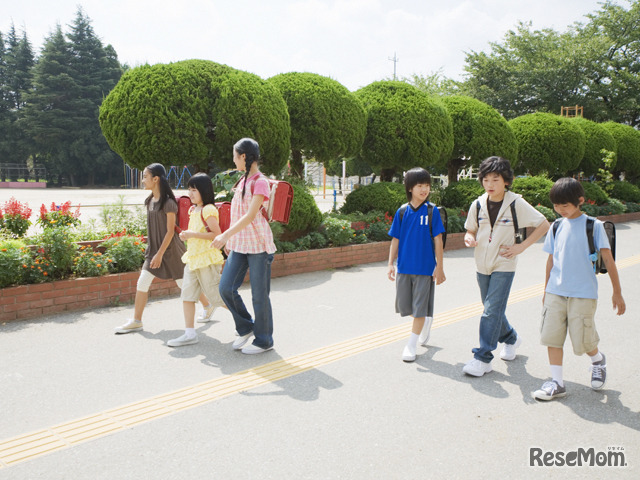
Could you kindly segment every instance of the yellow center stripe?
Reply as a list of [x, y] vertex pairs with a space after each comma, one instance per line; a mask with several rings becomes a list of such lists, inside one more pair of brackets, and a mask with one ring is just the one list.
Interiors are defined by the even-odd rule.
[[[57, 450], [66, 448], [188, 409], [308, 371], [406, 338], [411, 322], [403, 324], [298, 355], [181, 389], [173, 392], [130, 404], [24, 435], [0, 441], [0, 468], [17, 464]], [[481, 314], [483, 310], [482, 303], [478, 302], [435, 315], [432, 328], [437, 328]], [[543, 283], [510, 293], [509, 304], [513, 304], [543, 295]], [[640, 263], [640, 254], [617, 262], [618, 269], [626, 268]]]

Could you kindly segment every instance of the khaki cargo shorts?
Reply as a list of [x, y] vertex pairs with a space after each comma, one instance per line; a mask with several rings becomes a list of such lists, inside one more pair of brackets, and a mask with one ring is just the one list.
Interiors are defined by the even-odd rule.
[[540, 329], [541, 335], [541, 344], [548, 347], [563, 348], [568, 330], [574, 353], [580, 355], [592, 351], [597, 347], [599, 339], [594, 320], [598, 300], [558, 296], [554, 294], [546, 293], [543, 309]]

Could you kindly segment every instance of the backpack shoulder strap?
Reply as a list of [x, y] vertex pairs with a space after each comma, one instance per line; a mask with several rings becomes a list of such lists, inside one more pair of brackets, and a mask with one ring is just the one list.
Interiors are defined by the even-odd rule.
[[479, 220], [481, 205], [479, 200], [476, 200], [476, 221], [478, 229], [479, 229]]
[[562, 218], [555, 219], [552, 225], [552, 228], [554, 240], [555, 242], [555, 239], [560, 223], [562, 220]]
[[430, 203], [427, 203], [428, 209], [428, 218], [429, 232], [433, 243], [433, 238], [432, 219], [434, 206]]
[[590, 254], [596, 253], [594, 238], [594, 230], [595, 218], [587, 216], [586, 227], [586, 231], [589, 247]]
[[401, 206], [399, 209], [399, 218], [401, 224], [404, 215], [409, 204], [407, 203], [406, 203], [402, 205]]
[[516, 207], [516, 199], [510, 204], [510, 208], [512, 216], [512, 220], [514, 229], [514, 234], [516, 242], [517, 243], [521, 243], [522, 241], [522, 236], [521, 236], [517, 218]]
[[200, 211], [201, 219], [204, 225], [207, 232], [211, 232], [211, 230], [206, 222], [204, 218], [203, 212], [204, 208], [204, 206], [202, 207]]

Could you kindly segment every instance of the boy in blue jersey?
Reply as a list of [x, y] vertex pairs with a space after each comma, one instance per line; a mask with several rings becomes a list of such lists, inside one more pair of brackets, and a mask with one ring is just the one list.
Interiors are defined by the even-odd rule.
[[[591, 385], [594, 390], [602, 389], [606, 380], [606, 358], [598, 349], [599, 338], [594, 322], [597, 300], [598, 289], [596, 276], [590, 255], [587, 233], [587, 216], [580, 211], [580, 205], [584, 203], [584, 190], [580, 182], [572, 178], [561, 178], [553, 186], [549, 195], [555, 210], [562, 218], [555, 230], [551, 230], [546, 238], [543, 250], [549, 254], [546, 267], [546, 277], [541, 328], [541, 343], [547, 347], [552, 380], [544, 383], [540, 389], [534, 392], [533, 397], [542, 401], [566, 396], [562, 373], [563, 347], [568, 330], [572, 343], [576, 355], [588, 354], [591, 360]], [[613, 289], [612, 304], [618, 315], [622, 315], [626, 308], [622, 294], [617, 270], [602, 222], [596, 219], [593, 225], [593, 239], [595, 247], [600, 253], [610, 277]]]
[[[434, 278], [436, 284], [441, 284], [446, 280], [443, 267], [443, 249], [442, 234], [445, 230], [438, 209], [427, 201], [431, 186], [431, 175], [423, 168], [413, 168], [405, 174], [404, 182], [408, 203], [396, 212], [389, 234], [392, 238], [389, 255], [388, 278], [396, 283], [396, 312], [403, 316], [413, 316], [412, 333], [402, 355], [403, 362], [415, 362], [418, 339], [425, 346], [427, 342], [433, 318]], [[432, 208], [431, 223], [429, 226], [429, 204]], [[393, 266], [397, 256], [397, 269]]]

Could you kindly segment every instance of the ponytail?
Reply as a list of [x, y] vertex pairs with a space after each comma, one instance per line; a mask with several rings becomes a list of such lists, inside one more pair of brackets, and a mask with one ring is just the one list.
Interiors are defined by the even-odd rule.
[[[160, 192], [159, 205], [159, 210], [163, 209], [167, 199], [171, 199], [175, 202], [176, 201], [175, 196], [169, 184], [164, 166], [159, 163], [154, 163], [147, 166], [146, 168], [153, 177], [159, 177], [159, 188]], [[154, 194], [150, 194], [145, 200], [145, 205], [147, 208]]]
[[234, 145], [234, 150], [240, 155], [245, 154], [245, 168], [244, 181], [242, 193], [242, 199], [244, 197], [247, 181], [251, 167], [254, 162], [259, 162], [260, 156], [259, 146], [257, 142], [250, 138], [243, 138]]

